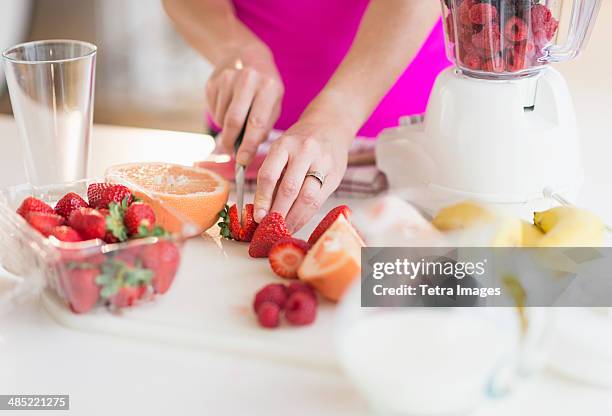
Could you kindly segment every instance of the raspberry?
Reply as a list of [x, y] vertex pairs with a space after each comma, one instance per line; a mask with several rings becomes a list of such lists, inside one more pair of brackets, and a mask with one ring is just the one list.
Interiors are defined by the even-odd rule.
[[483, 25], [487, 23], [492, 22], [497, 18], [498, 13], [496, 7], [488, 3], [479, 3], [472, 6], [469, 11], [469, 16], [472, 23], [477, 24], [481, 24]]
[[497, 54], [501, 51], [501, 42], [499, 26], [496, 24], [483, 27], [482, 31], [472, 36], [472, 43], [476, 49], [477, 49], [488, 58]]
[[507, 20], [505, 25], [504, 32], [505, 36], [510, 40], [514, 42], [518, 42], [526, 40], [528, 36], [529, 28], [521, 18], [514, 16]]
[[316, 311], [317, 305], [314, 299], [309, 294], [302, 292], [296, 292], [289, 297], [286, 304], [285, 316], [290, 323], [294, 325], [304, 325], [311, 324], [316, 319]]
[[298, 282], [292, 282], [287, 288], [287, 296], [289, 297], [294, 293], [302, 292], [312, 296], [316, 303], [317, 300], [316, 293], [314, 289], [309, 285], [305, 283], [297, 281]]
[[503, 62], [499, 56], [498, 55], [491, 58], [492, 59], [487, 59], [483, 64], [483, 70], [490, 72], [498, 73], [503, 72]]
[[470, 11], [472, 6], [476, 5], [476, 0], [463, 0], [460, 5], [458, 9], [459, 21], [462, 25], [468, 26], [472, 26], [472, 21], [470, 15]]
[[269, 328], [274, 328], [279, 326], [280, 308], [277, 304], [269, 301], [263, 301], [257, 310], [257, 318], [259, 323], [262, 327]]
[[559, 26], [559, 21], [553, 18], [552, 20], [544, 25], [544, 29], [543, 29], [547, 36], [548, 40], [552, 40], [556, 33]]
[[544, 29], [545, 25], [553, 19], [552, 13], [550, 9], [546, 6], [541, 4], [535, 4], [531, 9], [531, 23], [533, 31]]
[[505, 63], [506, 71], [511, 72], [516, 72], [525, 69], [525, 59], [526, 57], [524, 51], [519, 48], [518, 50], [514, 48], [506, 49], [505, 58]]
[[268, 284], [258, 291], [255, 296], [253, 303], [253, 308], [256, 313], [259, 307], [262, 303], [267, 301], [274, 303], [279, 306], [280, 310], [284, 308], [287, 298], [287, 294], [285, 285], [280, 284]]
[[474, 70], [478, 70], [482, 69], [482, 62], [483, 64], [481, 57], [473, 53], [467, 53], [462, 60], [464, 65], [468, 68]]

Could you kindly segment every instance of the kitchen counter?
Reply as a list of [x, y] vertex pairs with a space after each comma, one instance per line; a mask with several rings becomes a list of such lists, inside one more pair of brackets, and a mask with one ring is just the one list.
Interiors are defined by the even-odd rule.
[[[304, 415], [368, 415], [365, 403], [341, 373], [331, 369], [316, 369], [216, 350], [195, 349], [75, 330], [56, 324], [36, 300], [21, 305], [0, 319], [0, 392], [27, 394], [44, 393], [71, 394], [71, 413], [81, 415], [135, 414], [209, 414], [213, 415], [236, 414], [262, 415], [279, 414]], [[589, 415], [612, 414], [611, 392], [587, 387], [546, 371], [522, 385], [513, 396], [484, 405], [475, 415]], [[609, 162], [612, 146], [607, 123], [612, 112], [612, 103], [600, 89], [584, 87], [575, 96], [579, 120], [583, 134], [586, 182], [580, 203], [604, 216], [612, 224], [612, 166]], [[94, 159], [91, 174], [100, 175], [105, 166], [148, 156], [136, 151], [145, 140], [173, 141], [184, 140], [197, 146], [203, 154], [210, 148], [210, 140], [198, 135], [96, 125], [93, 132]], [[17, 131], [12, 118], [0, 115], [0, 187], [24, 182]], [[182, 267], [178, 280], [200, 272], [196, 267]], [[554, 148], [550, 153], [541, 157], [554, 157]], [[339, 202], [331, 199], [327, 207]], [[178, 163], [182, 155], [173, 155]]]

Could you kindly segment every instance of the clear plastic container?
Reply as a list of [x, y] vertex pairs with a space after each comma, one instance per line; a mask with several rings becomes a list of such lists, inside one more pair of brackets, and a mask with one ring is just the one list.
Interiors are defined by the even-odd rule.
[[[5, 310], [20, 299], [45, 286], [52, 288], [74, 313], [85, 313], [97, 306], [106, 306], [111, 310], [132, 306], [151, 300], [164, 293], [170, 288], [179, 267], [182, 247], [186, 239], [197, 234], [197, 227], [162, 202], [154, 208], [156, 215], [176, 220], [182, 225], [179, 231], [164, 237], [149, 237], [112, 244], [108, 244], [101, 240], [94, 240], [72, 243], [45, 237], [29, 225], [15, 210], [27, 196], [34, 196], [52, 206], [68, 192], [74, 192], [85, 198], [89, 183], [105, 181], [97, 179], [40, 187], [34, 187], [28, 184], [8, 188], [0, 191], [0, 264], [11, 275], [0, 280], [0, 308]], [[139, 193], [147, 193], [132, 184], [121, 181], [127, 187]]]
[[583, 48], [588, 39], [602, 0], [574, 0], [571, 22], [565, 44], [558, 45], [559, 24], [563, 11], [563, 6], [570, 2], [559, 0], [441, 0], [445, 22], [446, 43], [448, 57], [468, 76], [491, 79], [506, 79], [533, 75], [549, 63], [573, 59]]

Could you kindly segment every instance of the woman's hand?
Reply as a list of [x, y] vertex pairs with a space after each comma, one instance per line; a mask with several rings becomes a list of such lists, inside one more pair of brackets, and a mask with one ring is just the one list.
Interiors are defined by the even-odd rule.
[[279, 116], [284, 90], [283, 84], [270, 51], [259, 45], [241, 49], [230, 54], [218, 63], [206, 86], [206, 97], [213, 120], [223, 129], [218, 138], [218, 145], [225, 153], [233, 153], [235, 141], [246, 121], [247, 125], [242, 144], [237, 155], [237, 162], [245, 166], [250, 163], [260, 143], [264, 142]]
[[[292, 233], [300, 229], [313, 215], [338, 186], [346, 170], [348, 150], [355, 136], [354, 129], [344, 125], [334, 116], [323, 116], [319, 114], [311, 116], [304, 116], [272, 144], [269, 152], [258, 173], [257, 186], [254, 203], [254, 216], [256, 221], [260, 222], [268, 212], [278, 212], [285, 217], [288, 229]], [[322, 186], [316, 178], [306, 175], [310, 170], [319, 172], [325, 177]]]

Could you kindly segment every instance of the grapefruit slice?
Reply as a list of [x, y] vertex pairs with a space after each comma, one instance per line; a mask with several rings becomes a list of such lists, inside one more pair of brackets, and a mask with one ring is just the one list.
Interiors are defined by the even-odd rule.
[[[114, 166], [108, 169], [105, 176], [107, 180], [113, 181], [122, 179], [145, 191], [134, 190], [137, 197], [152, 205], [156, 213], [157, 223], [172, 232], [181, 231], [185, 219], [196, 225], [198, 233], [205, 231], [216, 223], [219, 213], [227, 202], [229, 191], [229, 183], [217, 174], [209, 170], [165, 163], [139, 163]], [[179, 213], [183, 218], [174, 214]]]
[[344, 216], [340, 215], [308, 252], [298, 271], [299, 278], [312, 286], [325, 297], [333, 301], [338, 301], [353, 281], [359, 277], [361, 268], [361, 249], [365, 244], [355, 230]]

